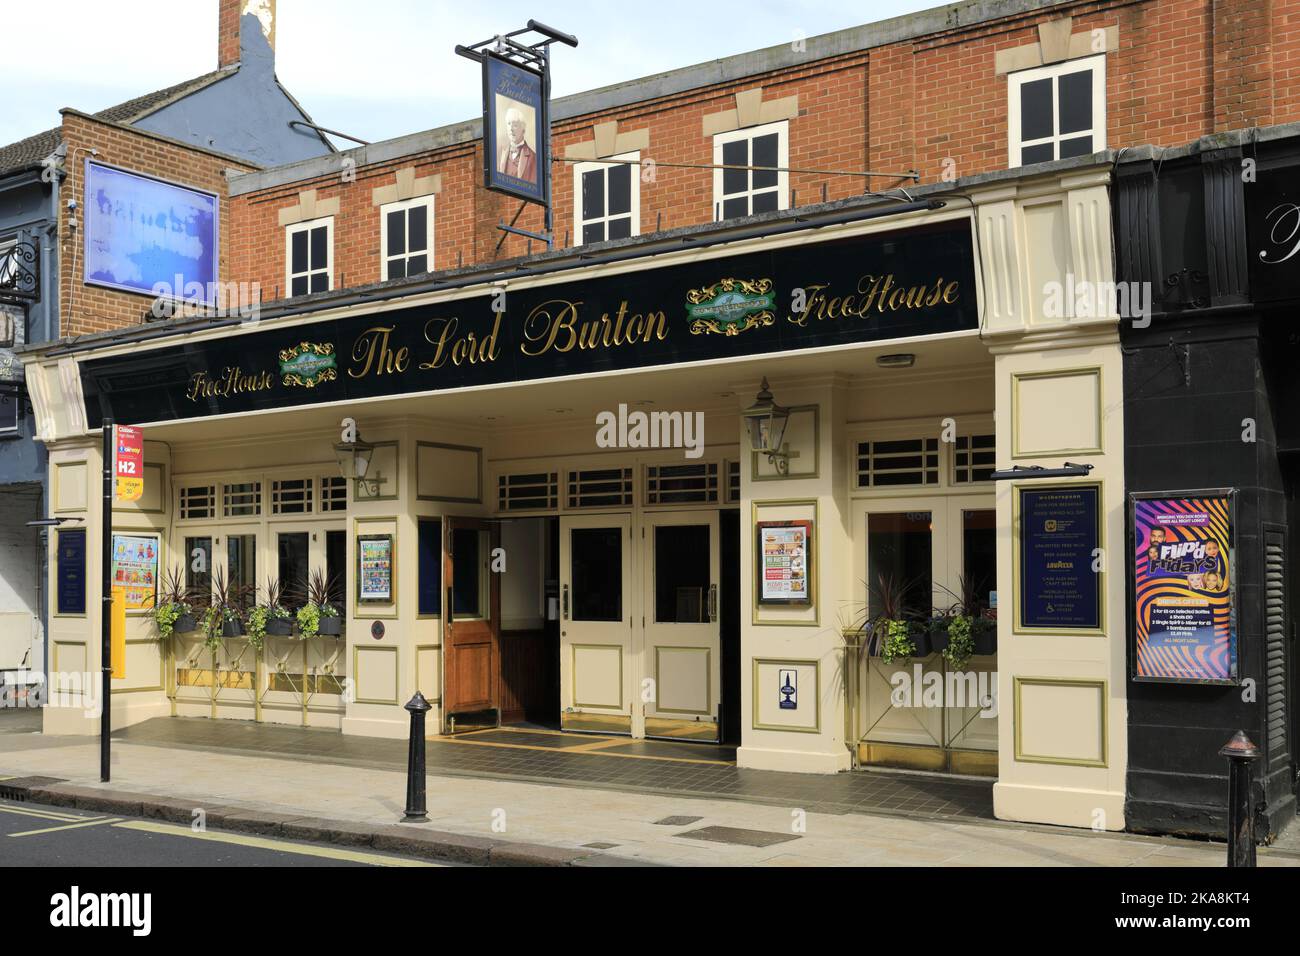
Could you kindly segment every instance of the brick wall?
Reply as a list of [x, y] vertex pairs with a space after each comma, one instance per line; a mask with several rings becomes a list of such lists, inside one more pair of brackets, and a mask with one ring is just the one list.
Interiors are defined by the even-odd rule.
[[[563, 158], [567, 144], [592, 139], [592, 125], [617, 119], [620, 133], [648, 129], [650, 146], [641, 156], [658, 164], [654, 181], [640, 183], [641, 234], [713, 220], [713, 176], [711, 170], [674, 168], [672, 164], [709, 165], [713, 159], [712, 138], [703, 134], [703, 117], [735, 106], [735, 93], [762, 87], [764, 101], [798, 95], [799, 113], [790, 123], [791, 169], [896, 173], [915, 168], [925, 182], [1005, 168], [1008, 162], [1007, 77], [995, 72], [997, 52], [1038, 42], [1040, 23], [1071, 15], [1073, 34], [1116, 27], [1120, 48], [1106, 54], [1107, 145], [1180, 145], [1217, 131], [1300, 118], [1295, 85], [1300, 74], [1300, 0], [1082, 0], [801, 65], [554, 124], [552, 153]], [[277, 210], [296, 204], [298, 191], [315, 188], [320, 199], [339, 197], [341, 209], [335, 223], [335, 288], [373, 282], [380, 276], [379, 213], [372, 203], [372, 189], [394, 182], [397, 169], [414, 165], [419, 176], [442, 174], [435, 216], [435, 270], [527, 254], [528, 240], [513, 236], [502, 242], [496, 223], [513, 219], [520, 203], [481, 189], [482, 152], [475, 142], [357, 170], [354, 184], [333, 176], [237, 197], [232, 202], [235, 241], [231, 250], [233, 275], [261, 282], [267, 301], [285, 295], [285, 241]], [[864, 192], [869, 180], [820, 172], [791, 172], [792, 204], [803, 205]], [[559, 245], [573, 242], [573, 163], [553, 163], [554, 226]], [[543, 228], [541, 208], [528, 205], [516, 225], [537, 232]], [[870, 188], [880, 190], [905, 182], [888, 175], [870, 178]]]
[[[123, 292], [84, 283], [84, 164], [92, 148], [97, 150], [96, 161], [216, 193], [221, 197], [219, 275], [223, 282], [231, 276], [228, 268], [230, 219], [225, 170], [250, 171], [253, 167], [213, 154], [205, 153], [154, 135], [65, 110], [62, 131], [67, 150], [66, 177], [60, 189], [60, 334], [67, 337], [139, 324], [154, 300], [151, 295]], [[78, 229], [69, 229], [68, 199], [76, 199]]]

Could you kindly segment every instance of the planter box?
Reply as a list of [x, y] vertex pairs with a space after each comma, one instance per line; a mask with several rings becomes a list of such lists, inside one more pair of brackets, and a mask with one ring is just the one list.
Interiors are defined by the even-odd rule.
[[291, 636], [293, 631], [293, 622], [292, 618], [268, 618], [266, 625], [266, 631], [267, 635], [276, 636]]
[[193, 614], [181, 614], [175, 621], [173, 625], [173, 632], [179, 634], [191, 633], [197, 629], [197, 623]]
[[950, 641], [947, 628], [930, 630], [929, 637], [931, 650], [934, 652], [941, 652], [949, 646]]
[[319, 620], [318, 634], [322, 636], [340, 636], [342, 631], [342, 620], [341, 616], [326, 616], [322, 615]]
[[242, 622], [225, 620], [222, 625], [221, 634], [223, 638], [237, 638], [243, 636], [243, 627]]
[[920, 658], [928, 657], [932, 650], [931, 639], [928, 633], [923, 631], [910, 634], [911, 640], [916, 649], [915, 657]]
[[996, 654], [997, 648], [997, 632], [996, 627], [978, 629], [973, 636], [976, 655], [986, 656]]

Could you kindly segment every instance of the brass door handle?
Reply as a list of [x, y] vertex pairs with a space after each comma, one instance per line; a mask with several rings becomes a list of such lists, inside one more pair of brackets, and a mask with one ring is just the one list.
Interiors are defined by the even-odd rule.
[[563, 619], [568, 620], [570, 616], [569, 593], [569, 586], [567, 583], [562, 586], [562, 611]]

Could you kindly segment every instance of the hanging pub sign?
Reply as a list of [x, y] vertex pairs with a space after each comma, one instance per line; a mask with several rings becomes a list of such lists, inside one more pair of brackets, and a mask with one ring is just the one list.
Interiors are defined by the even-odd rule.
[[802, 520], [758, 522], [756, 527], [758, 591], [758, 603], [768, 605], [810, 606], [812, 602], [810, 580], [812, 553], [812, 521]]
[[550, 196], [550, 142], [549, 104], [543, 74], [489, 53], [483, 53], [483, 124], [485, 171], [484, 187], [535, 203], [548, 204]]
[[1138, 681], [1236, 684], [1237, 678], [1235, 559], [1235, 491], [1228, 489], [1174, 493], [1130, 494], [1131, 558], [1129, 568], [1133, 622], [1132, 677]]
[[118, 355], [79, 362], [89, 426], [96, 429], [106, 417], [141, 424], [441, 391], [449, 389], [695, 363], [978, 329], [970, 224], [953, 221], [888, 232], [705, 258], [660, 267], [511, 289], [503, 297], [482, 286], [438, 302], [368, 313], [359, 311], [289, 326], [264, 319], [256, 330], [150, 348], [134, 346]]
[[1016, 487], [1016, 501], [1018, 546], [1017, 565], [1019, 588], [1015, 626], [1016, 631], [1101, 631], [1102, 621], [1100, 487], [1095, 484], [1072, 486]]

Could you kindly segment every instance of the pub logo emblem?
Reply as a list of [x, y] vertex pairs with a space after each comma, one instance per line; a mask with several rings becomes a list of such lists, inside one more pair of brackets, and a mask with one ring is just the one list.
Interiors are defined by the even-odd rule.
[[286, 386], [298, 386], [310, 389], [324, 382], [337, 380], [337, 366], [334, 345], [330, 343], [320, 344], [303, 342], [296, 346], [280, 351], [279, 355], [282, 383]]
[[689, 317], [693, 320], [689, 330], [693, 334], [721, 334], [733, 336], [753, 328], [769, 326], [775, 323], [773, 288], [773, 281], [767, 278], [754, 280], [727, 278], [705, 288], [690, 290], [687, 295]]

